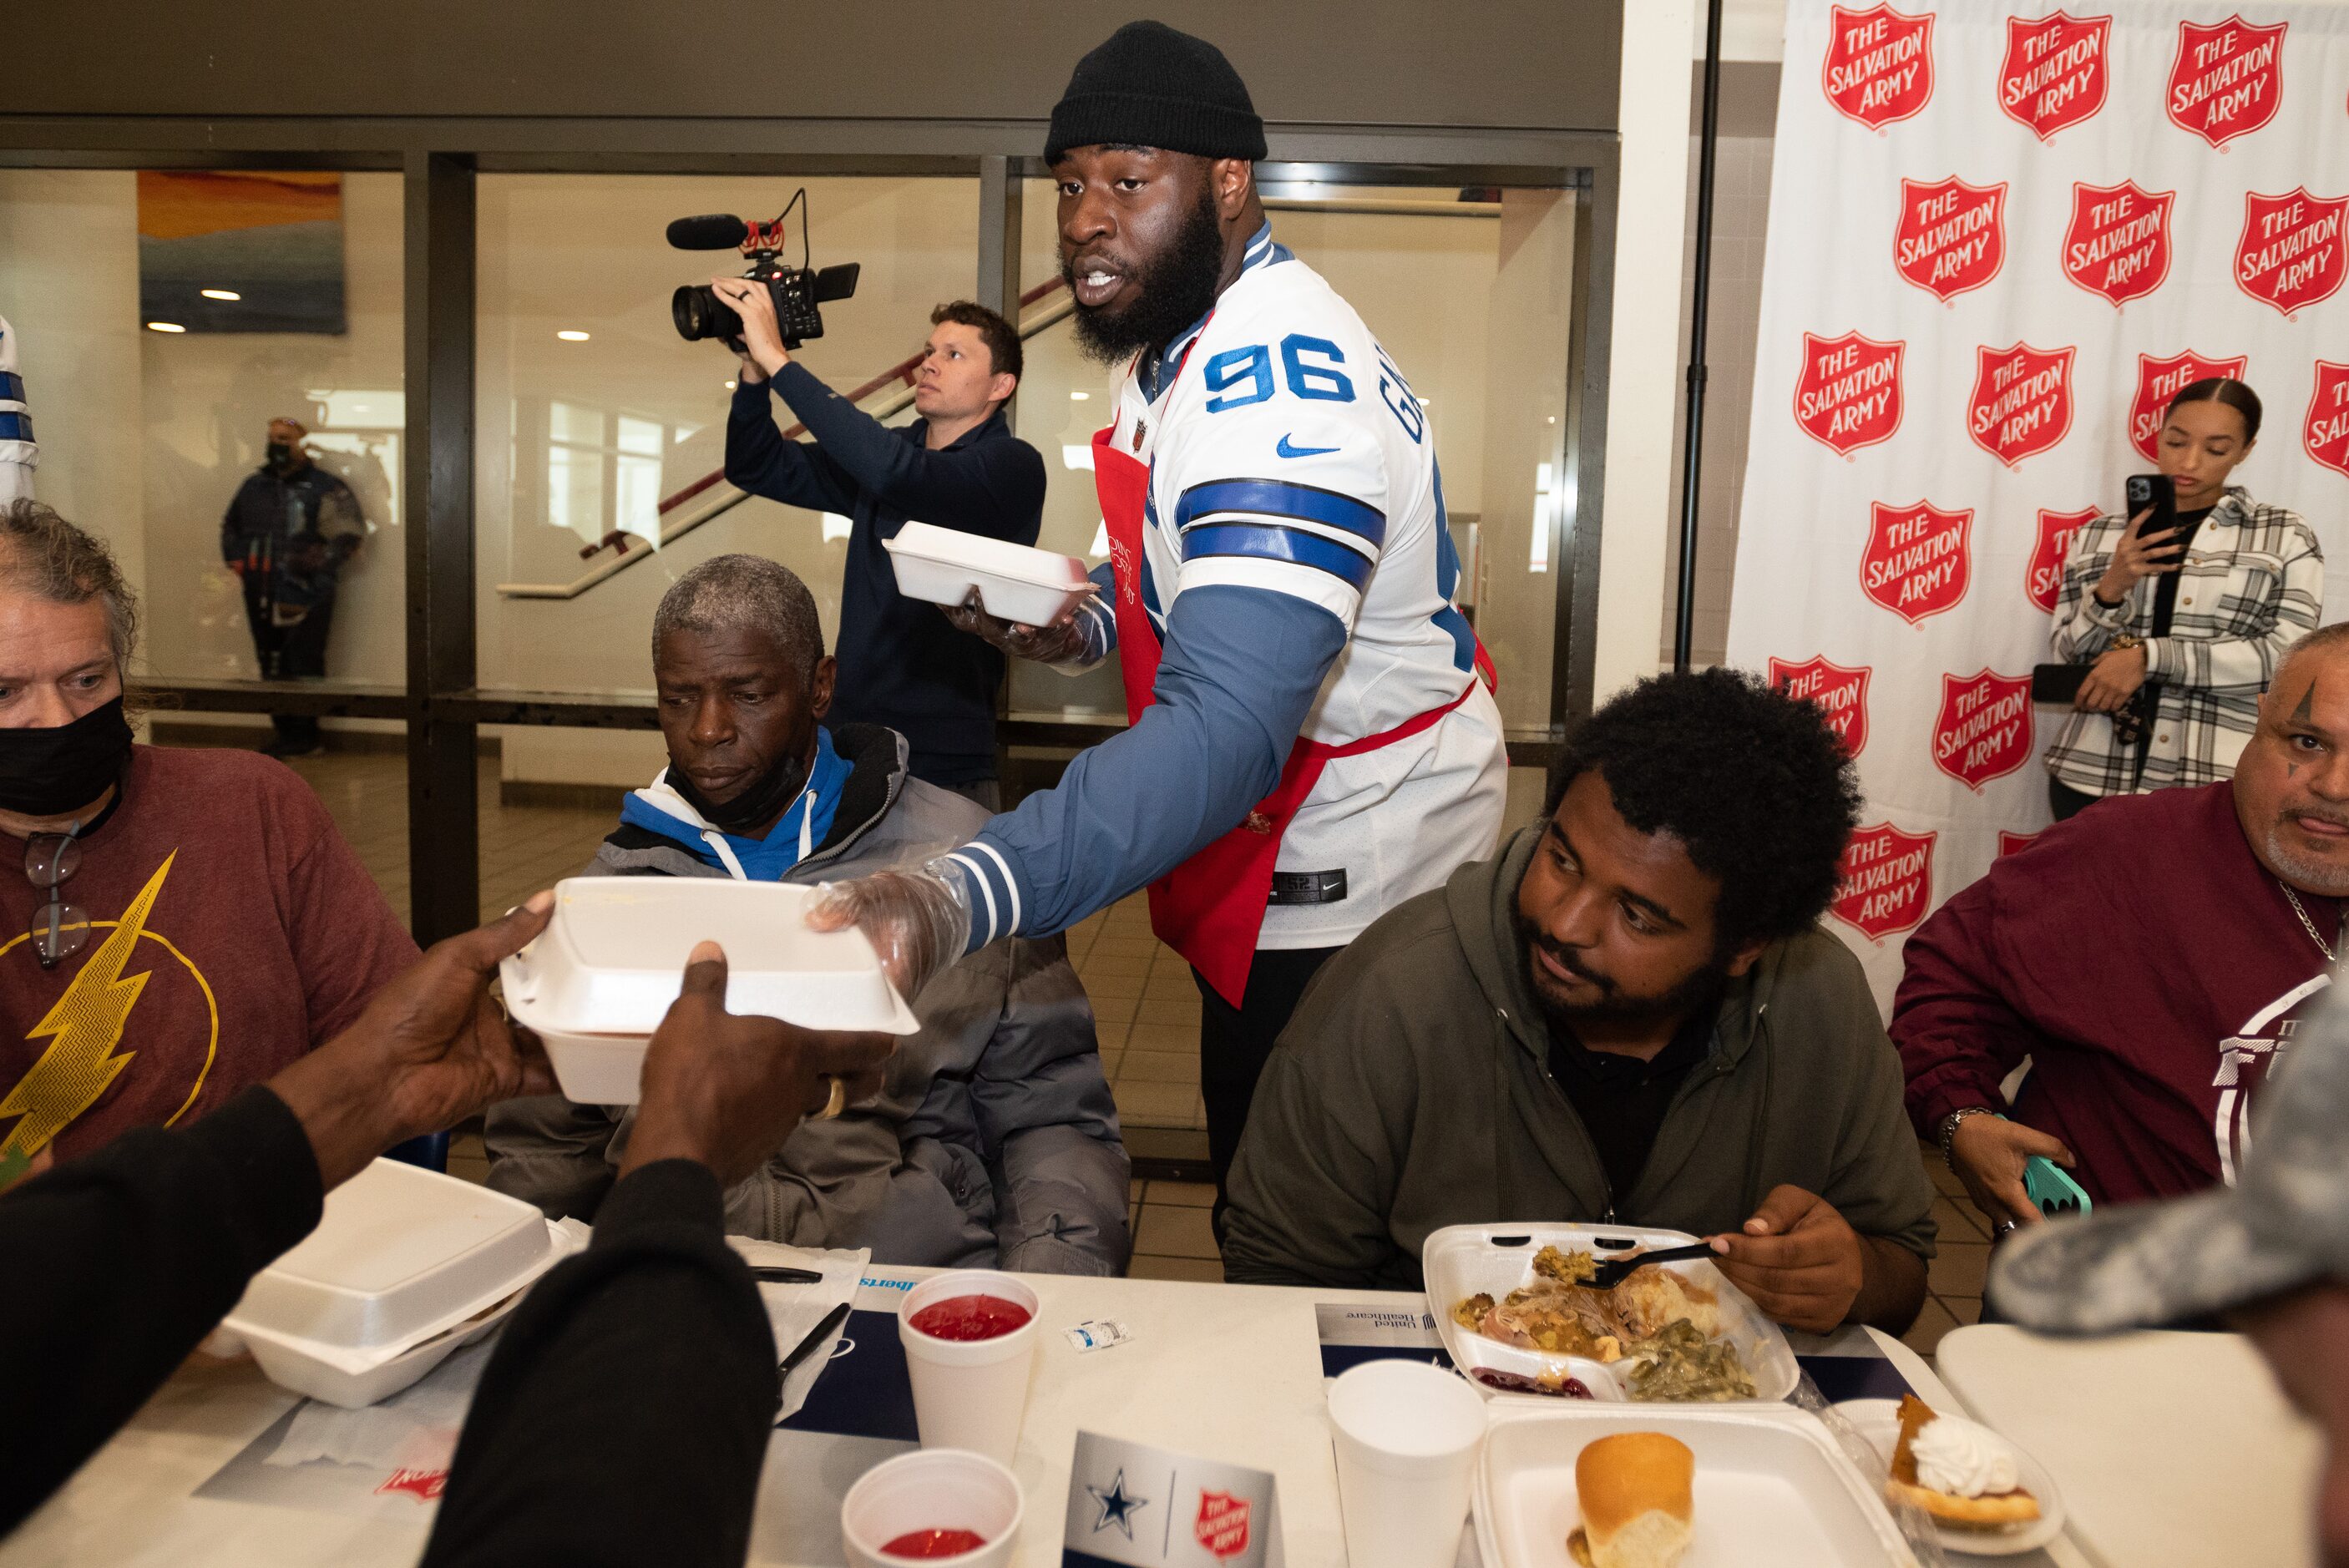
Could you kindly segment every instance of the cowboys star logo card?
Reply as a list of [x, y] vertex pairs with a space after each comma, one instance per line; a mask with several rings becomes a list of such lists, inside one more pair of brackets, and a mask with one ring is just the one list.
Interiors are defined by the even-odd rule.
[[1064, 1534], [1063, 1568], [1278, 1568], [1283, 1561], [1276, 1505], [1276, 1479], [1268, 1472], [1080, 1430], [1076, 1440]]

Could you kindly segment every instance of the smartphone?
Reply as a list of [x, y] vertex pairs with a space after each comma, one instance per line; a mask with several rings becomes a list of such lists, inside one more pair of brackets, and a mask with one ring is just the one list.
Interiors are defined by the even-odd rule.
[[2167, 476], [2156, 473], [2133, 475], [2126, 480], [2126, 502], [2123, 517], [2132, 519], [2150, 506], [2153, 513], [2140, 531], [2140, 538], [2149, 538], [2176, 526], [2176, 486]]

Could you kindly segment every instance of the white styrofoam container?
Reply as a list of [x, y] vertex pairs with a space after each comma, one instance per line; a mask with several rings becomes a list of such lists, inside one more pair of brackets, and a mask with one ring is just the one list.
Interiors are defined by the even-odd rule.
[[890, 554], [901, 594], [949, 606], [960, 606], [977, 591], [986, 613], [999, 619], [1033, 626], [1050, 625], [1095, 590], [1080, 558], [910, 521], [884, 543]]
[[502, 965], [502, 994], [514, 1021], [533, 1030], [543, 1043], [564, 1095], [576, 1104], [636, 1104], [644, 1054], [656, 1027], [679, 993], [688, 954], [703, 939], [717, 940], [728, 954], [728, 1010], [776, 1017], [803, 1027], [910, 1035], [920, 1024], [891, 985], [869, 941], [857, 930], [818, 934], [802, 918], [817, 890], [798, 884], [658, 877], [581, 877], [558, 882], [554, 911], [546, 930]]
[[226, 1323], [247, 1339], [254, 1330], [295, 1337], [352, 1352], [378, 1354], [445, 1329], [508, 1291], [547, 1256], [551, 1244], [544, 1217], [534, 1205], [462, 1180], [394, 1161], [379, 1159], [326, 1196], [320, 1222], [307, 1237], [255, 1276]]
[[[1631, 1250], [1628, 1243], [1648, 1251], [1686, 1245], [1698, 1238], [1678, 1232], [1622, 1226], [1500, 1222], [1444, 1227], [1431, 1233], [1423, 1245], [1423, 1271], [1429, 1305], [1447, 1352], [1464, 1373], [1482, 1367], [1528, 1377], [1559, 1369], [1578, 1376], [1578, 1358], [1515, 1347], [1462, 1327], [1451, 1315], [1452, 1308], [1464, 1297], [1485, 1293], [1497, 1301], [1536, 1280], [1533, 1260], [1544, 1245], [1591, 1252], [1600, 1259]], [[1783, 1332], [1707, 1260], [1657, 1264], [1715, 1293], [1724, 1335], [1734, 1344], [1755, 1383], [1757, 1402], [1778, 1402], [1791, 1395], [1800, 1380], [1800, 1368]], [[1561, 1403], [1555, 1397], [1494, 1390], [1479, 1383], [1480, 1391], [1495, 1399], [1548, 1407]], [[1643, 1409], [1695, 1408], [1651, 1403]], [[1629, 1380], [1619, 1378], [1628, 1397]], [[1600, 1401], [1607, 1397], [1590, 1384]]]
[[[315, 1343], [250, 1327], [244, 1345], [268, 1379], [289, 1390], [342, 1408], [359, 1408], [390, 1397], [417, 1383], [455, 1352], [494, 1330], [520, 1304], [527, 1293], [527, 1282], [479, 1314], [386, 1357], [375, 1358], [339, 1356]], [[559, 1245], [555, 1256], [569, 1249]]]
[[1861, 1477], [1816, 1418], [1793, 1407], [1758, 1405], [1612, 1405], [1547, 1400], [1495, 1408], [1478, 1470], [1473, 1514], [1485, 1568], [1571, 1568], [1568, 1538], [1580, 1522], [1574, 1468], [1583, 1447], [1601, 1437], [1626, 1431], [1661, 1432], [1684, 1442], [1694, 1454], [1692, 1539], [1680, 1568], [1915, 1568], [1915, 1560], [1872, 1484]]

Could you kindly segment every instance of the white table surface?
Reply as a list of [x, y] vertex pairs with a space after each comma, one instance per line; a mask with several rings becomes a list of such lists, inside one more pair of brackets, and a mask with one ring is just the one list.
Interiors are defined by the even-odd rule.
[[1936, 1351], [1940, 1375], [1974, 1416], [2027, 1449], [2054, 1476], [2069, 1511], [2066, 1539], [2095, 1568], [2296, 1568], [2313, 1563], [2312, 1497], [2321, 1449], [2314, 1429], [2291, 1411], [2261, 1361], [2244, 1338], [2221, 1333], [2147, 1332], [2093, 1340], [2047, 1338], [2008, 1326], [1971, 1326], [1948, 1333]]
[[[1317, 1302], [1423, 1309], [1422, 1296], [1135, 1280], [1026, 1276], [1041, 1298], [1040, 1355], [1015, 1469], [1029, 1501], [1016, 1559], [1025, 1568], [1056, 1565], [1077, 1429], [1269, 1470], [1277, 1474], [1287, 1561], [1293, 1568], [1345, 1563], [1334, 1467], [1327, 1429]], [[50, 1502], [0, 1547], [0, 1568], [78, 1564], [201, 1568], [210, 1564], [412, 1564], [428, 1532], [432, 1505], [415, 1502], [412, 1520], [191, 1496], [297, 1402], [247, 1367], [183, 1371]], [[762, 1477], [750, 1561], [772, 1564], [839, 1563], [836, 1500], [862, 1470], [903, 1445], [787, 1429], [776, 1432]], [[1948, 1402], [1949, 1393], [1920, 1358], [1884, 1335], [1847, 1330], [1842, 1348], [1884, 1355], [1929, 1401]], [[1135, 1333], [1133, 1344], [1079, 1356], [1059, 1330], [1098, 1316], [1120, 1319]], [[894, 1294], [866, 1288], [857, 1305], [893, 1311]], [[2077, 1557], [2017, 1559], [2075, 1568]], [[874, 1269], [873, 1274], [903, 1277], [924, 1271]]]

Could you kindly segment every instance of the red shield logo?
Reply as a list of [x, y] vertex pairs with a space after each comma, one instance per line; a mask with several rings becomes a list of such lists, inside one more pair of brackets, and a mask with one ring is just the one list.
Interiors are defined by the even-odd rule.
[[2106, 103], [2108, 82], [2107, 64], [2111, 15], [2076, 18], [2061, 9], [2041, 19], [2008, 18], [2007, 49], [1999, 81], [1999, 105], [2008, 116], [2033, 130], [2044, 143], [2059, 130], [2094, 117]]
[[2009, 677], [1985, 668], [1972, 676], [1942, 676], [1942, 701], [1931, 745], [1935, 767], [1978, 791], [1985, 781], [2018, 770], [2031, 756], [2033, 735], [2030, 674]]
[[1856, 830], [1839, 861], [1839, 888], [1829, 912], [1874, 941], [1915, 927], [1923, 919], [1930, 897], [1932, 856], [1936, 833], [1909, 834], [1888, 821]]
[[2149, 463], [2158, 463], [2158, 434], [2170, 401], [2187, 386], [2199, 380], [2215, 377], [2243, 379], [2248, 363], [2247, 356], [2228, 359], [2203, 357], [2190, 349], [2161, 360], [2140, 353], [2138, 381], [2127, 428], [2132, 446]]
[[2036, 841], [2043, 834], [2039, 833], [2023, 834], [2001, 830], [1998, 838], [1998, 859], [2019, 851]]
[[2281, 46], [2288, 24], [2252, 27], [2238, 15], [2216, 25], [2180, 24], [2178, 46], [2164, 102], [2169, 119], [2181, 129], [2204, 138], [2215, 148], [2262, 128], [2276, 116], [2281, 98]]
[[1854, 331], [1833, 340], [1805, 333], [1802, 369], [1794, 398], [1795, 420], [1806, 433], [1842, 454], [1888, 439], [1899, 427], [1903, 414], [1900, 375], [1906, 342], [1877, 342]]
[[1932, 15], [1907, 15], [1881, 4], [1866, 10], [1831, 7], [1831, 37], [1822, 67], [1823, 88], [1828, 102], [1840, 112], [1863, 124], [1876, 129], [1916, 115], [1925, 107], [1933, 88], [1931, 49]]
[[446, 1470], [420, 1470], [401, 1468], [393, 1470], [387, 1480], [375, 1490], [377, 1495], [408, 1494], [421, 1501], [436, 1501], [443, 1495], [450, 1472]]
[[2073, 416], [2074, 347], [2040, 351], [2021, 342], [2003, 350], [1979, 347], [1977, 378], [1968, 408], [1968, 433], [1975, 443], [2010, 467], [2055, 446], [2070, 429]]
[[1200, 1545], [1219, 1561], [1230, 1559], [1247, 1551], [1249, 1541], [1250, 1502], [1226, 1492], [1203, 1491], [1194, 1532]]
[[2349, 212], [2349, 197], [2331, 199], [2313, 197], [2302, 187], [2282, 196], [2247, 192], [2244, 227], [2235, 260], [2236, 281], [2244, 293], [2272, 305], [2289, 318], [2301, 309], [2327, 298], [2341, 288], [2344, 275], [2344, 223]]
[[2349, 365], [2319, 360], [2315, 362], [2315, 382], [2303, 431], [2304, 448], [2313, 460], [2349, 477]]
[[2077, 511], [2064, 512], [2042, 509], [2037, 511], [2038, 537], [2026, 566], [2025, 593], [2031, 602], [2052, 614], [2059, 601], [2064, 569], [2073, 542], [2079, 530], [2102, 513], [2094, 506]]
[[1797, 664], [1771, 657], [1768, 662], [1769, 684], [1793, 697], [1816, 703], [1822, 710], [1828, 726], [1837, 734], [1847, 755], [1856, 758], [1866, 746], [1868, 729], [1867, 695], [1872, 666], [1845, 667], [1820, 656]]
[[1904, 508], [1873, 503], [1871, 533], [1860, 564], [1861, 587], [1868, 597], [1914, 624], [1927, 617], [1953, 608], [1962, 598], [1970, 583], [1970, 532], [1972, 511], [1944, 511], [1922, 500]]
[[1976, 187], [1954, 177], [1933, 182], [1903, 180], [1900, 214], [1896, 239], [1896, 269], [1902, 278], [1944, 300], [1990, 283], [2001, 269], [2006, 253], [2004, 211], [2007, 183]]
[[2171, 265], [2170, 220], [2176, 191], [2147, 191], [2132, 180], [2109, 188], [2074, 183], [2074, 210], [2062, 251], [2064, 274], [2078, 286], [2104, 296], [2116, 306], [2156, 291], [2166, 279]]

